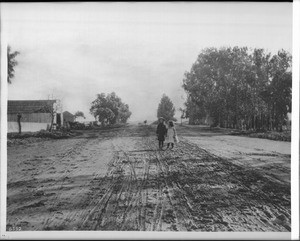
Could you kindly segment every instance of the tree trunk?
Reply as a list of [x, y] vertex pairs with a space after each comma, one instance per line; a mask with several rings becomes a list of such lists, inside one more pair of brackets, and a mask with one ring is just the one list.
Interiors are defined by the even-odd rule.
[[18, 126], [19, 134], [21, 134], [21, 122], [22, 121], [18, 120]]
[[49, 132], [52, 132], [53, 125], [54, 119], [54, 115], [51, 114], [51, 122], [49, 130]]
[[227, 117], [226, 128], [229, 128], [229, 115], [227, 111]]

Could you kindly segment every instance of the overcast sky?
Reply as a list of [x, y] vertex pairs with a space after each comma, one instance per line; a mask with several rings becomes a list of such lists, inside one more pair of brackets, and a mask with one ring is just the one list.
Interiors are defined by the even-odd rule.
[[8, 99], [47, 99], [50, 93], [62, 100], [64, 109], [73, 113], [78, 110], [83, 111], [88, 118], [93, 119], [89, 114], [90, 105], [98, 93], [108, 93], [115, 91], [130, 108], [132, 121], [155, 120], [157, 107], [163, 92], [169, 96], [177, 109], [183, 105], [186, 96], [181, 86], [185, 70], [189, 71], [201, 50], [206, 47], [241, 46], [264, 48], [273, 53], [282, 48], [292, 53], [292, 3], [244, 3], [224, 3], [220, 2], [210, 3], [201, 2], [181, 3], [156, 3], [22, 3], [2, 4], [2, 15], [3, 32], [12, 49], [22, 52], [17, 58], [19, 63], [15, 70], [15, 77], [12, 84], [8, 86]]

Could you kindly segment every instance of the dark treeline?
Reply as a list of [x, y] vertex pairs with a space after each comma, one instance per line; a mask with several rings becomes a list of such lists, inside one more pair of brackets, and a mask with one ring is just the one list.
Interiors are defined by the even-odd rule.
[[277, 130], [281, 131], [283, 126], [287, 124], [287, 113], [291, 111], [292, 64], [292, 55], [285, 50], [281, 50], [276, 54], [272, 56], [263, 49], [255, 49], [251, 52], [248, 48], [233, 47], [235, 48], [207, 48], [202, 51], [193, 65], [190, 71], [185, 73], [185, 77], [183, 81], [183, 87], [187, 93], [188, 97], [186, 103], [186, 117], [188, 117], [191, 124], [201, 123], [205, 120], [213, 126], [232, 128], [262, 130]]

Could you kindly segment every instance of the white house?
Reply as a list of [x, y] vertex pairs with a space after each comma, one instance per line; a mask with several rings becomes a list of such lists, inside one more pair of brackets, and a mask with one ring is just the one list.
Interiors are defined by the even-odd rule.
[[8, 111], [7, 115], [8, 125], [7, 129], [8, 133], [13, 132], [18, 132], [18, 116], [17, 118], [18, 113], [21, 114], [21, 126], [22, 132], [33, 132], [42, 130], [46, 130], [50, 127], [51, 123], [52, 115], [54, 116], [53, 122], [54, 128], [57, 126], [62, 125], [63, 118], [61, 112], [60, 114], [56, 107], [57, 100], [8, 100]]

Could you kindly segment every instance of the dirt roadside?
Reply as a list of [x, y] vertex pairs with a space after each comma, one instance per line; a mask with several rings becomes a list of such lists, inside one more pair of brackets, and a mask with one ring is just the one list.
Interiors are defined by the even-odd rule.
[[[193, 133], [184, 128], [178, 128], [180, 141], [174, 150], [158, 151], [153, 126], [129, 126], [128, 127], [103, 131], [86, 131], [80, 136], [68, 139], [52, 140], [8, 147], [7, 231], [17, 226], [24, 230], [66, 230], [171, 231], [290, 231], [291, 215], [290, 202], [290, 154], [287, 147], [282, 151], [274, 153], [268, 146], [269, 140], [262, 140], [261, 148], [251, 147], [250, 141], [241, 144], [241, 140], [215, 133]], [[229, 148], [229, 146], [237, 146], [235, 150]]]

